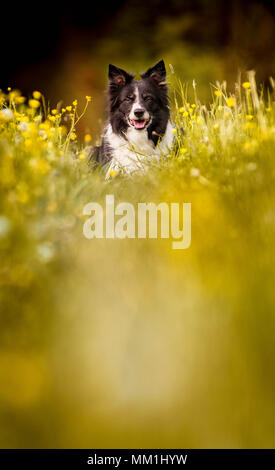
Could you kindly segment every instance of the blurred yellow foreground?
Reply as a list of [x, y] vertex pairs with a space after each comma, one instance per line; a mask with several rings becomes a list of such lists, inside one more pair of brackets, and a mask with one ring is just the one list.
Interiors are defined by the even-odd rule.
[[[85, 161], [90, 145], [88, 136], [84, 146], [78, 141], [75, 126], [84, 106], [75, 102], [63, 109], [49, 110], [38, 91], [28, 102], [16, 90], [1, 94], [0, 129], [0, 239], [1, 263], [0, 446], [4, 448], [115, 448], [274, 447], [275, 404], [274, 330], [275, 230], [275, 105], [273, 96], [259, 97], [252, 74], [247, 82], [237, 84], [236, 93], [230, 96], [224, 85], [213, 88], [213, 102], [207, 108], [200, 103], [196, 95], [188, 100], [182, 89], [175, 92], [174, 122], [185, 129], [185, 136], [178, 135], [178, 148], [146, 173], [127, 178], [115, 176], [107, 183], [100, 171], [90, 172]], [[106, 194], [114, 194], [116, 202], [177, 202], [192, 203], [192, 244], [188, 250], [171, 250], [171, 239], [85, 240], [82, 231], [86, 217], [82, 215], [84, 205], [90, 201], [104, 204]]]

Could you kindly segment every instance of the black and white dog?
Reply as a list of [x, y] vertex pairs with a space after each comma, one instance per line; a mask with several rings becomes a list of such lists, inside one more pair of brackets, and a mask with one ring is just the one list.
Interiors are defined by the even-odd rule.
[[105, 127], [101, 147], [96, 147], [91, 159], [104, 165], [109, 163], [107, 178], [112, 174], [119, 172], [131, 173], [143, 167], [149, 159], [153, 157], [158, 158], [169, 151], [173, 144], [174, 133], [170, 118], [165, 66], [162, 60], [141, 75], [142, 80], [136, 81], [133, 75], [113, 65], [109, 65], [108, 110], [109, 118]]

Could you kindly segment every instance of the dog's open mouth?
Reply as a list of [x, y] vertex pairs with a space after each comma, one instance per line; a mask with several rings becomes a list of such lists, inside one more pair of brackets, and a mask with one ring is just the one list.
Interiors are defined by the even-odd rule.
[[136, 129], [141, 130], [145, 128], [149, 122], [149, 119], [145, 119], [141, 120], [142, 119], [136, 120], [130, 119], [130, 124]]

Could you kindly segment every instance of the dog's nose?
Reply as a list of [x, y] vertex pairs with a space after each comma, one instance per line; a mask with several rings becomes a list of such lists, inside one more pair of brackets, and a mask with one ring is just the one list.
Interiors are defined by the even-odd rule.
[[142, 117], [144, 113], [144, 109], [140, 108], [138, 110], [137, 108], [134, 112], [135, 116], [139, 118], [140, 118]]

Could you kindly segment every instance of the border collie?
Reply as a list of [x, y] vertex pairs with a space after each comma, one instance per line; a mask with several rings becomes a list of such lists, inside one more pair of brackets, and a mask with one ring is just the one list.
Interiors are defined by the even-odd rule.
[[165, 65], [163, 59], [141, 75], [141, 81], [134, 80], [135, 76], [113, 65], [109, 64], [108, 111], [109, 117], [105, 127], [101, 146], [94, 148], [90, 161], [95, 161], [103, 165], [108, 164], [107, 179], [113, 174], [119, 172], [128, 174], [143, 168], [147, 161], [153, 158], [158, 159], [172, 148], [174, 138], [172, 125], [170, 121], [170, 115]]

